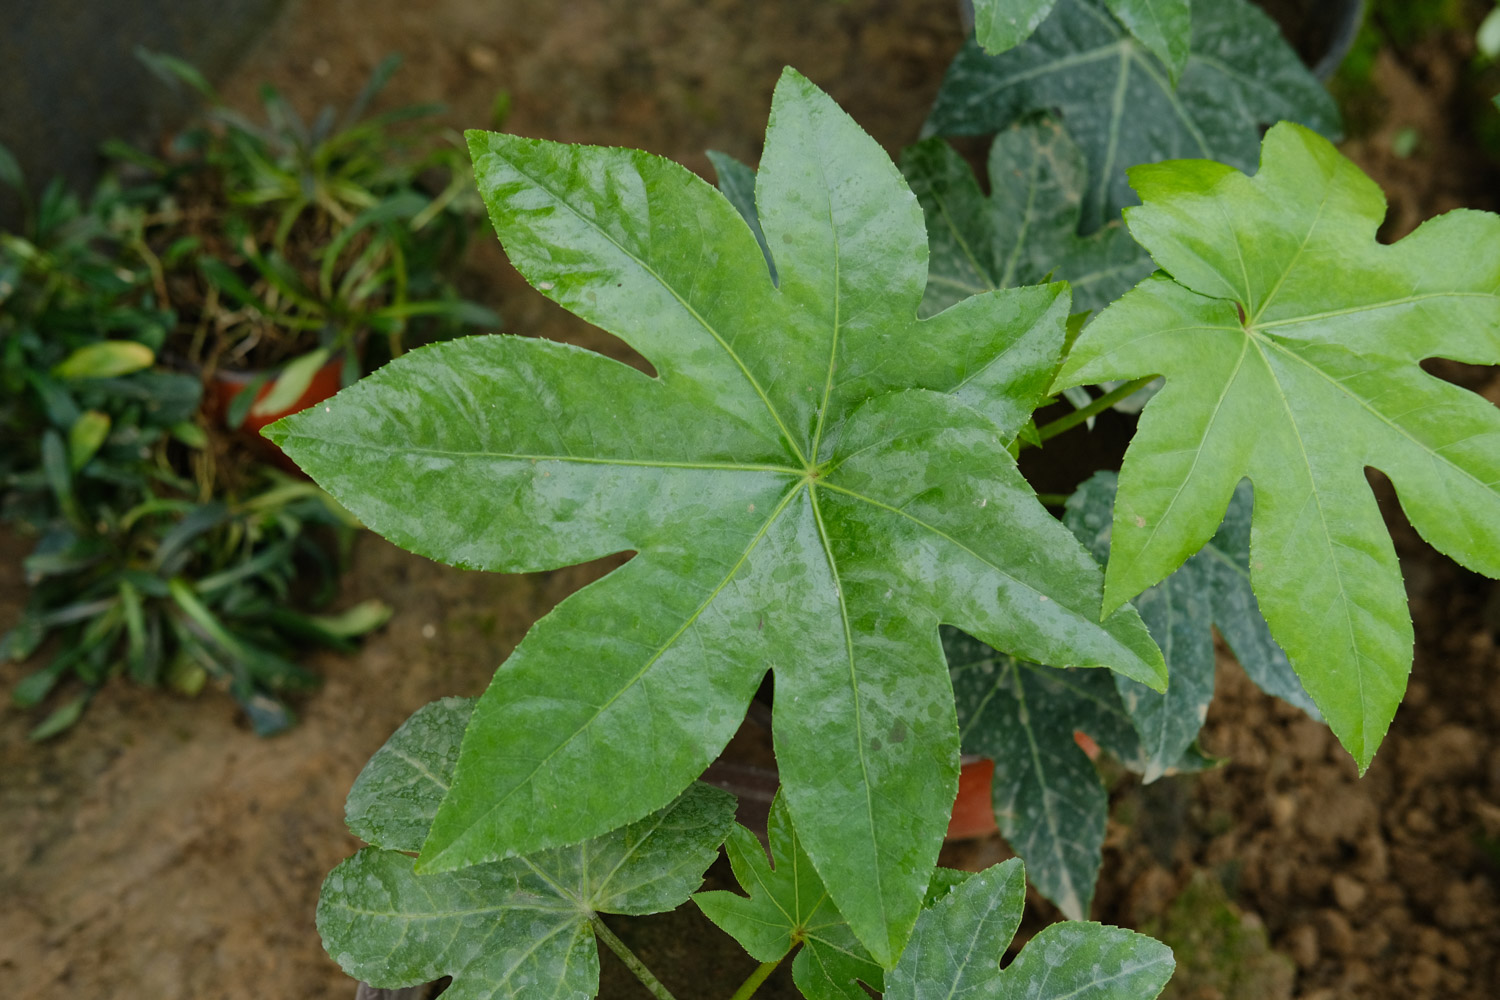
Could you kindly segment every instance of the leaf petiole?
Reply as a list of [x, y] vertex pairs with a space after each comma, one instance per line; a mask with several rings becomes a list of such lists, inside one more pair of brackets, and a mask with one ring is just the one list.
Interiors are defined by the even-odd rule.
[[732, 996], [730, 1000], [748, 1000], [778, 966], [782, 959], [778, 959], [761, 963], [740, 986]]
[[1133, 394], [1155, 380], [1156, 376], [1152, 375], [1136, 379], [1119, 386], [1085, 406], [1065, 416], [1050, 422], [1039, 428], [1037, 434], [1038, 439], [1043, 442], [1062, 433], [1100, 413]]
[[657, 1000], [677, 1000], [673, 995], [629, 948], [626, 944], [615, 935], [605, 924], [599, 914], [591, 914], [590, 923], [597, 937], [607, 945]]

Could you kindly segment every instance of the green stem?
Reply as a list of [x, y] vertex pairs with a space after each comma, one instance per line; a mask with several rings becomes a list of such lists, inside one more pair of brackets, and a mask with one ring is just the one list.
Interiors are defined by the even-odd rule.
[[1052, 493], [1039, 493], [1037, 496], [1038, 501], [1045, 506], [1054, 507], [1060, 507], [1065, 505], [1068, 498], [1068, 494]]
[[1095, 399], [1088, 405], [1056, 420], [1052, 421], [1038, 429], [1038, 439], [1045, 441], [1072, 428], [1107, 409], [1138, 391], [1154, 380], [1156, 376], [1147, 376], [1126, 383]]
[[597, 913], [590, 918], [594, 932], [627, 967], [657, 1000], [676, 1000], [673, 995], [625, 944], [605, 924]]
[[731, 1000], [748, 1000], [757, 990], [771, 973], [779, 965], [781, 958], [772, 961], [761, 963], [741, 985], [733, 995]]

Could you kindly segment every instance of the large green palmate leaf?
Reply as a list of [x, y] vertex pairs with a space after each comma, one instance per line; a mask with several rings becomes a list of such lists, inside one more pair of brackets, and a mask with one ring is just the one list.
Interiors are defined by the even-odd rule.
[[655, 365], [657, 378], [572, 346], [508, 337], [470, 338], [412, 352], [321, 406], [278, 424], [272, 438], [365, 523], [410, 550], [470, 568], [531, 572], [630, 550], [629, 563], [566, 600], [529, 632], [473, 711], [451, 789], [424, 845], [420, 869], [437, 872], [577, 841], [629, 822], [672, 800], [724, 747], [767, 669], [776, 670], [775, 745], [788, 808], [808, 856], [860, 940], [881, 965], [893, 963], [915, 919], [956, 790], [958, 734], [937, 628], [942, 621], [1040, 663], [1111, 666], [1147, 683], [1165, 683], [1160, 655], [1132, 608], [1099, 621], [1102, 577], [1095, 562], [1038, 503], [1005, 449], [1054, 372], [1068, 306], [1062, 285], [990, 292], [919, 322], [928, 248], [919, 205], [880, 148], [815, 87], [790, 69], [778, 84], [755, 196], [780, 283], [773, 284], [755, 237], [723, 195], [679, 166], [647, 154], [471, 132], [478, 181], [512, 262], [536, 287], [580, 316], [622, 337]]
[[1056, 122], [1045, 119], [1015, 124], [997, 136], [988, 155], [989, 197], [983, 196], [972, 170], [957, 152], [939, 138], [928, 139], [904, 151], [899, 166], [924, 210], [931, 248], [927, 289], [921, 307], [923, 315], [933, 315], [967, 297], [995, 288], [1027, 285], [1054, 277], [1070, 282], [1073, 310], [1097, 310], [1122, 295], [1155, 267], [1121, 222], [1111, 222], [1085, 237], [1078, 234], [1082, 197], [1087, 184], [1086, 168], [1079, 149]]
[[1127, 223], [1166, 273], [1148, 279], [1085, 328], [1057, 380], [1057, 387], [1159, 373], [1167, 386], [1148, 403], [1123, 465], [1116, 500], [1105, 607], [1113, 608], [1165, 577], [1211, 537], [1242, 477], [1252, 481], [1251, 581], [1262, 612], [1311, 697], [1362, 770], [1369, 765], [1400, 700], [1411, 663], [1412, 635], [1399, 566], [1364, 469], [1372, 466], [1390, 477], [1409, 521], [1437, 548], [1476, 572], [1500, 577], [1500, 415], [1492, 403], [1423, 371], [1417, 363], [1434, 356], [1480, 365], [1500, 362], [1500, 216], [1463, 209], [1433, 220], [1392, 246], [1374, 239], [1386, 206], [1378, 188], [1324, 139], [1299, 126], [1282, 123], [1267, 133], [1259, 172], [1252, 179], [1222, 164], [1197, 161], [1136, 168], [1130, 175], [1145, 205], [1127, 211]]
[[883, 987], [883, 971], [859, 943], [828, 894], [810, 860], [800, 846], [784, 801], [779, 796], [772, 804], [768, 825], [770, 860], [754, 833], [738, 825], [730, 834], [725, 845], [735, 876], [749, 897], [726, 891], [701, 892], [692, 897], [702, 911], [759, 962], [775, 962], [800, 945], [792, 970], [794, 982], [807, 1000], [863, 1000], [868, 996], [858, 984], [860, 980], [879, 992]]
[[999, 56], [989, 56], [971, 41], [958, 55], [949, 70], [925, 128], [928, 134], [968, 135], [995, 132], [1032, 113], [1055, 110], [1087, 159], [1090, 184], [1082, 205], [1085, 232], [1115, 218], [1122, 207], [1134, 202], [1123, 171], [1128, 166], [1181, 157], [1208, 157], [1247, 169], [1253, 165], [1262, 126], [1285, 118], [1333, 135], [1338, 129], [1338, 113], [1330, 96], [1302, 65], [1271, 20], [1247, 0], [1193, 0], [1192, 43], [1176, 88], [1165, 66], [1105, 8], [1103, 0], [1058, 0], [1055, 12], [1026, 43]]
[[597, 913], [644, 915], [672, 909], [689, 898], [733, 825], [734, 798], [709, 786], [696, 783], [665, 808], [633, 824], [578, 845], [471, 867], [457, 873], [417, 874], [407, 850], [420, 840], [451, 775], [472, 700], [449, 698], [421, 709], [374, 755], [351, 791], [348, 806], [351, 830], [374, 843], [336, 867], [324, 882], [316, 920], [326, 950], [350, 975], [376, 986], [395, 989], [453, 976], [444, 996], [464, 1000], [504, 996], [527, 1000], [593, 997], [598, 991], [599, 966], [593, 926]]
[[1021, 922], [1025, 896], [1025, 871], [1019, 859], [1012, 859], [975, 875], [956, 887], [921, 915], [905, 955], [887, 977], [886, 997], [892, 1000], [1147, 1000], [1158, 996], [1176, 967], [1170, 948], [1153, 939], [1122, 928], [1078, 921], [1050, 925], [1034, 936], [1005, 969], [999, 965]]
[[[1125, 678], [1114, 677], [1123, 704], [1142, 740], [1141, 770], [1148, 783], [1178, 766], [1198, 735], [1213, 696], [1215, 663], [1211, 627], [1216, 625], [1250, 678], [1264, 690], [1320, 718], [1283, 652], [1271, 636], [1250, 585], [1249, 538], [1253, 506], [1250, 485], [1242, 482], [1230, 502], [1222, 524], [1205, 546], [1160, 583], [1144, 591], [1132, 601], [1161, 648], [1172, 680], [1166, 692], [1159, 693]], [[1068, 499], [1065, 523], [1101, 564], [1108, 561], [1117, 475], [1106, 470], [1090, 478]]]

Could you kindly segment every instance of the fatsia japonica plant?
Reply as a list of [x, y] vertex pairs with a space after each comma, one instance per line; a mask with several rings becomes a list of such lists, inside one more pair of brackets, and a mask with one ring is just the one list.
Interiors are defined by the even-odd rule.
[[[1362, 467], [1387, 470], [1416, 526], [1461, 563], [1500, 576], [1500, 419], [1491, 405], [1420, 370], [1425, 357], [1500, 362], [1500, 218], [1454, 212], [1390, 247], [1373, 239], [1384, 206], [1377, 189], [1315, 132], [1283, 123], [1268, 134], [1256, 176], [1203, 160], [1136, 168], [1129, 231], [1161, 267], [1071, 337], [1069, 286], [998, 281], [934, 304], [929, 273], [931, 202], [823, 92], [789, 69], [777, 86], [759, 171], [719, 162], [729, 198], [680, 166], [642, 152], [470, 132], [476, 175], [500, 239], [523, 276], [548, 297], [634, 346], [654, 374], [567, 345], [502, 335], [415, 350], [269, 435], [366, 524], [409, 549], [468, 569], [540, 571], [626, 551], [632, 558], [537, 622], [477, 701], [451, 699], [422, 709], [377, 753], [349, 796], [349, 827], [370, 845], [328, 877], [318, 912], [326, 948], [351, 974], [390, 988], [450, 975], [452, 996], [586, 996], [597, 990], [597, 937], [659, 997], [669, 994], [598, 918], [696, 905], [763, 964], [739, 996], [794, 950], [793, 979], [808, 997], [912, 996], [1155, 997], [1172, 971], [1171, 953], [1148, 937], [1085, 922], [1098, 846], [1067, 838], [1072, 790], [1045, 773], [1015, 775], [1008, 833], [1074, 922], [1047, 928], [1002, 969], [1023, 905], [1020, 861], [968, 877], [935, 867], [957, 786], [959, 747], [1029, 739], [1035, 758], [1062, 757], [1069, 699], [1094, 706], [1098, 742], [1151, 775], [1203, 765], [1183, 713], [1201, 721], [1208, 626], [1215, 622], [1262, 686], [1323, 713], [1363, 769], [1395, 711], [1412, 653], [1399, 572]], [[1049, 435], [1031, 415], [1061, 389], [1119, 379], [1135, 389], [1164, 374], [1167, 385], [1147, 406], [1118, 480], [1091, 480], [1058, 521], [1017, 471], [1014, 452]], [[781, 783], [769, 824], [769, 853], [733, 819], [732, 799], [695, 781], [729, 741], [766, 674], [774, 676], [773, 736]], [[735, 875], [748, 894], [692, 892], [725, 839]]]

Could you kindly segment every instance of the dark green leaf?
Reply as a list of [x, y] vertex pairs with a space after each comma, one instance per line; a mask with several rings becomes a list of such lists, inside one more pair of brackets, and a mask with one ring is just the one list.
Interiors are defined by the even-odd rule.
[[1067, 280], [1072, 287], [1074, 311], [1100, 309], [1151, 272], [1155, 265], [1119, 222], [1112, 222], [1086, 237], [1079, 236], [1080, 206], [1088, 182], [1081, 153], [1057, 123], [1045, 119], [1016, 124], [996, 137], [987, 160], [991, 194], [986, 199], [966, 162], [940, 138], [928, 139], [902, 153], [901, 168], [923, 208], [931, 247], [928, 282], [921, 309], [923, 315], [935, 314], [968, 296], [994, 288], [1026, 285], [1054, 278]]
[[419, 851], [441, 802], [449, 788], [462, 737], [472, 711], [474, 699], [446, 698], [422, 707], [407, 720], [371, 758], [358, 776], [346, 800], [346, 821], [350, 831], [371, 845], [397, 851]]
[[1061, 344], [1067, 301], [1058, 286], [990, 292], [918, 322], [927, 250], [919, 206], [881, 149], [808, 81], [788, 70], [779, 84], [755, 198], [781, 283], [773, 285], [753, 234], [724, 197], [688, 171], [647, 154], [471, 132], [477, 174], [497, 230], [520, 272], [552, 298], [625, 339], [654, 364], [658, 378], [564, 344], [508, 337], [472, 338], [413, 351], [323, 405], [275, 425], [270, 436], [365, 523], [411, 549], [465, 567], [526, 572], [634, 550], [630, 563], [566, 600], [530, 631], [476, 707], [452, 788], [424, 845], [423, 870], [448, 870], [593, 836], [669, 802], [724, 747], [767, 669], [777, 670], [776, 744], [786, 798], [802, 843], [844, 915], [876, 960], [893, 963], [919, 909], [956, 789], [958, 739], [937, 629], [942, 620], [1041, 662], [1104, 665], [1160, 683], [1160, 656], [1132, 610], [1098, 623], [1099, 568], [1037, 501], [1005, 447], [1032, 412]]
[[783, 799], [779, 797], [772, 804], [768, 826], [771, 854], [770, 861], [755, 834], [738, 825], [730, 833], [726, 849], [737, 880], [750, 896], [724, 891], [697, 893], [692, 899], [714, 923], [737, 940], [754, 959], [763, 962], [778, 961], [796, 946], [802, 946], [793, 964], [793, 980], [808, 1000], [860, 1000], [865, 996], [856, 979], [878, 991], [882, 988], [883, 972], [862, 947], [828, 895], [812, 863], [800, 847]]
[[763, 252], [772, 281], [776, 280], [775, 263], [759, 221], [755, 201], [755, 173], [753, 169], [725, 153], [710, 150], [706, 152], [717, 173], [718, 187], [750, 227]]
[[[1145, 591], [1133, 601], [1164, 652], [1172, 682], [1164, 695], [1117, 677], [1117, 687], [1141, 737], [1146, 755], [1144, 773], [1148, 782], [1180, 765], [1182, 757], [1197, 736], [1213, 693], [1214, 661], [1210, 624], [1217, 627], [1255, 684], [1321, 719], [1262, 617], [1250, 585], [1249, 541], [1253, 495], [1248, 482], [1240, 483], [1218, 531], [1203, 548], [1163, 582]], [[1065, 522], [1101, 563], [1107, 562], [1117, 475], [1102, 471], [1080, 486], [1069, 500]]]
[[[633, 824], [580, 845], [434, 875], [415, 874], [412, 857], [395, 851], [367, 848], [337, 867], [324, 883], [316, 918], [325, 949], [351, 976], [384, 988], [418, 985], [448, 974], [455, 979], [445, 995], [464, 1000], [503, 996], [540, 1000], [563, 996], [590, 997], [598, 991], [598, 958], [590, 922], [596, 912], [642, 914], [668, 910], [682, 903], [697, 886], [733, 823], [734, 798], [707, 785], [695, 784], [668, 807]], [[399, 780], [393, 797], [378, 802], [378, 809], [400, 823], [419, 821], [427, 806], [425, 796], [403, 799]]]
[[944, 635], [960, 722], [963, 751], [995, 760], [992, 793], [997, 823], [1006, 839], [1031, 868], [1034, 885], [1072, 919], [1087, 918], [1099, 869], [1107, 815], [1107, 797], [1095, 765], [1075, 742], [1074, 731], [1083, 731], [1113, 751], [1133, 756], [1139, 751], [1133, 728], [1107, 672], [1040, 667], [999, 653], [963, 634], [951, 630]]
[[270, 371], [258, 373], [248, 380], [233, 396], [225, 412], [225, 425], [231, 429], [237, 429], [243, 425], [251, 410], [261, 389], [274, 378], [275, 373]]
[[1128, 930], [1085, 922], [1054, 924], [1038, 933], [1003, 971], [1000, 963], [1021, 921], [1025, 894], [1024, 868], [1016, 858], [975, 875], [921, 915], [906, 953], [888, 978], [887, 1000], [923, 1000], [961, 997], [967, 1000], [1145, 1000], [1158, 996], [1176, 967], [1170, 950], [1159, 942]]
[[0, 144], [0, 183], [19, 193], [25, 191], [24, 180], [24, 175], [16, 158], [4, 144]]
[[992, 133], [1036, 112], [1056, 110], [1086, 158], [1090, 183], [1082, 205], [1085, 232], [1116, 218], [1121, 207], [1134, 202], [1124, 174], [1126, 166], [1184, 157], [1208, 157], [1242, 167], [1253, 165], [1262, 126], [1283, 119], [1298, 121], [1332, 136], [1339, 129], [1335, 103], [1299, 61], [1270, 18], [1247, 0], [1194, 0], [1191, 51], [1175, 91], [1165, 67], [1104, 8], [1102, 0], [1058, 0], [1056, 11], [1026, 44], [998, 56], [989, 56], [971, 41], [951, 65], [925, 130], [930, 133], [959, 135]]
[[1434, 546], [1477, 572], [1500, 577], [1500, 413], [1489, 401], [1422, 371], [1417, 362], [1437, 355], [1479, 365], [1500, 362], [1500, 216], [1461, 210], [1432, 221], [1391, 247], [1375, 240], [1385, 203], [1378, 188], [1326, 140], [1286, 122], [1267, 133], [1261, 171], [1252, 179], [1220, 164], [1196, 161], [1136, 168], [1131, 177], [1146, 204], [1128, 212], [1128, 224], [1166, 272], [1146, 281], [1090, 323], [1078, 340], [1054, 387], [1162, 373], [1167, 385], [1145, 408], [1122, 471], [1112, 530], [1106, 609], [1163, 579], [1211, 538], [1242, 478], [1254, 482], [1250, 575], [1262, 612], [1312, 698], [1361, 769], [1368, 767], [1400, 700], [1411, 663], [1412, 631], [1396, 555], [1363, 469], [1374, 466], [1388, 475], [1413, 526]]

